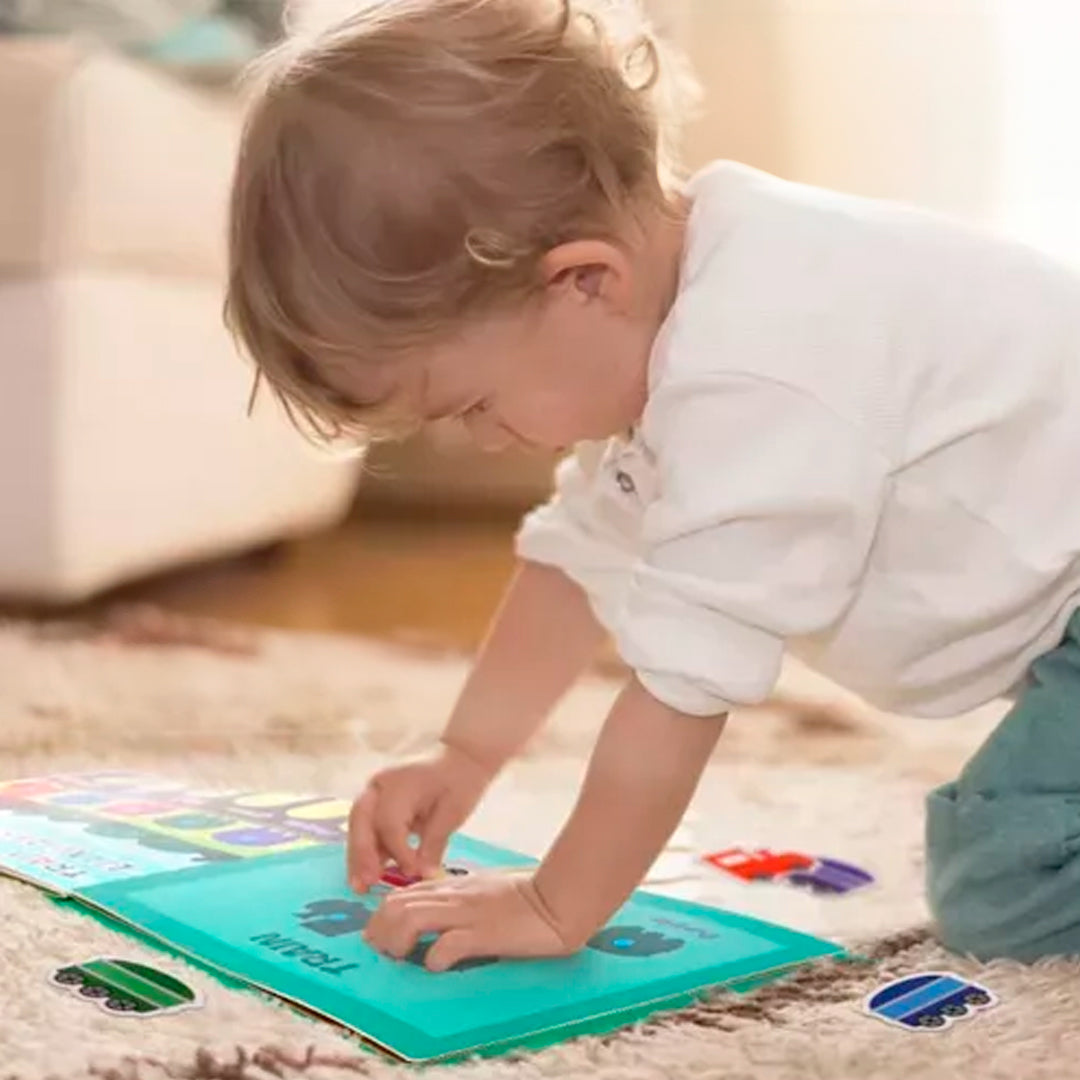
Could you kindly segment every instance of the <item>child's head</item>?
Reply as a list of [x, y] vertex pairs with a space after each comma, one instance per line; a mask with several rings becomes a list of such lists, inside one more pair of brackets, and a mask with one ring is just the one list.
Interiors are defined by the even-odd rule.
[[350, 19], [319, 34], [294, 36], [263, 61], [244, 136], [232, 193], [228, 318], [267, 381], [292, 414], [324, 437], [364, 436], [445, 415], [461, 416], [478, 442], [492, 448], [517, 439], [549, 448], [612, 434], [634, 422], [642, 406], [648, 353], [672, 291], [679, 232], [665, 106], [676, 107], [671, 82], [659, 80], [659, 46], [636, 23], [632, 0], [369, 0]]

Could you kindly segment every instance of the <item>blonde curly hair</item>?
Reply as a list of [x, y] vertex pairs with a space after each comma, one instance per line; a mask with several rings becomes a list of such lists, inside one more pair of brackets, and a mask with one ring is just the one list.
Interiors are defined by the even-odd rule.
[[538, 263], [545, 252], [565, 241], [586, 237], [617, 239], [620, 223], [645, 207], [666, 208], [679, 179], [673, 140], [695, 88], [682, 60], [654, 37], [633, 0], [372, 0], [345, 19], [323, 29], [296, 30], [252, 70], [252, 97], [234, 176], [230, 211], [227, 322], [257, 367], [254, 394], [265, 379], [296, 425], [322, 442], [362, 441], [398, 430], [407, 419], [396, 401], [373, 391], [364, 401], [344, 398], [336, 372], [350, 368], [350, 385], [365, 384], [361, 374], [452, 333], [466, 319], [527, 301], [541, 291]]

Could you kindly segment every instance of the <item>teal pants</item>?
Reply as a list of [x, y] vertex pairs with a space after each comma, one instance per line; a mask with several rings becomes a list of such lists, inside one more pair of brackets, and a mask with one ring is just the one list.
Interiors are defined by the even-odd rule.
[[955, 781], [930, 793], [927, 806], [927, 859], [928, 897], [943, 943], [951, 949], [983, 959], [1005, 957], [1028, 962], [1049, 955], [1080, 956], [1080, 612], [1072, 620], [1062, 644], [1036, 661], [1017, 703]]

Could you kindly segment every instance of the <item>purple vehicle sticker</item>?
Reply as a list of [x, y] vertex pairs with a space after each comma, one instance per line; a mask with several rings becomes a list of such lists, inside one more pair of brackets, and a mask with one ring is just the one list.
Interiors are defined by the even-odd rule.
[[795, 886], [806, 888], [815, 894], [826, 895], [842, 895], [870, 885], [874, 880], [873, 875], [859, 867], [837, 860], [826, 858], [817, 858], [811, 867], [795, 869], [784, 875], [784, 880]]

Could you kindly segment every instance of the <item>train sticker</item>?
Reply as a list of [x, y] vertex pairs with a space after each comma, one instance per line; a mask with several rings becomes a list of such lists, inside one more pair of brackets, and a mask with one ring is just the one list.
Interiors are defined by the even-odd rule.
[[819, 895], [841, 895], [866, 887], [874, 881], [873, 875], [854, 865], [834, 859], [807, 855], [796, 852], [776, 852], [766, 849], [733, 848], [707, 855], [703, 859], [715, 868], [747, 882], [769, 881], [795, 886]]
[[203, 1003], [201, 995], [176, 978], [148, 965], [110, 957], [97, 957], [82, 963], [64, 966], [51, 973], [49, 980], [53, 985], [94, 1003], [107, 1014], [135, 1017], [157, 1017], [181, 1012], [200, 1007]]
[[899, 978], [879, 988], [866, 999], [863, 1009], [866, 1013], [889, 1024], [911, 1031], [939, 1031], [996, 1005], [999, 1000], [991, 991], [954, 973], [933, 971]]

